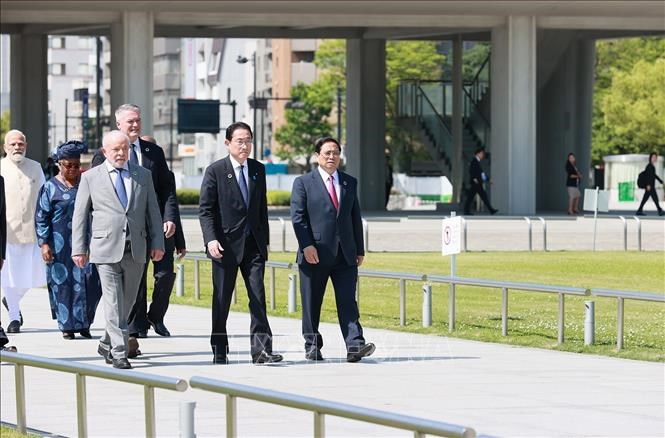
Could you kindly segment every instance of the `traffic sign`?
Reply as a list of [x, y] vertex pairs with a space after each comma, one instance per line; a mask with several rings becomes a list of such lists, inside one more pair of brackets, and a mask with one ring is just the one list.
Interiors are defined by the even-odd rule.
[[459, 254], [461, 251], [461, 217], [453, 217], [442, 220], [442, 255], [450, 255]]

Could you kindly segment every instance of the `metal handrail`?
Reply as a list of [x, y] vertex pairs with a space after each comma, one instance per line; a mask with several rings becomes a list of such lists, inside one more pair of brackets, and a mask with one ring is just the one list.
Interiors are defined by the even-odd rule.
[[440, 275], [432, 275], [426, 274], [426, 281], [431, 282], [460, 285], [481, 287], [504, 288], [516, 290], [540, 292], [553, 293], [564, 293], [570, 295], [575, 295], [586, 296], [590, 295], [589, 289], [576, 287], [562, 286], [556, 286], [533, 283], [504, 281], [498, 280], [491, 280], [461, 277], [455, 277]]
[[314, 437], [325, 437], [325, 414], [395, 428], [412, 431], [416, 437], [425, 434], [450, 437], [472, 438], [476, 436], [475, 430], [469, 427], [436, 421], [331, 401], [244, 385], [197, 376], [192, 376], [189, 381], [191, 387], [207, 391], [226, 395], [226, 437], [237, 437], [236, 398], [243, 398], [302, 410], [311, 411], [314, 415]]
[[27, 366], [69, 373], [76, 374], [77, 414], [78, 437], [87, 437], [87, 408], [86, 377], [92, 377], [140, 385], [144, 385], [144, 396], [146, 436], [151, 438], [156, 436], [155, 406], [154, 389], [157, 388], [184, 392], [188, 387], [187, 381], [182, 379], [149, 374], [135, 371], [130, 372], [89, 364], [42, 357], [3, 350], [0, 354], [0, 361], [9, 362], [15, 365], [16, 406], [18, 431], [25, 434], [27, 429], [25, 402], [25, 382], [24, 367]]

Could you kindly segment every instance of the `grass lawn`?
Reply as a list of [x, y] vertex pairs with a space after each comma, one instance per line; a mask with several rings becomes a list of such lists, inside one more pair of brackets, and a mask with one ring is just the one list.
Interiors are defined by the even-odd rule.
[[0, 426], [0, 437], [5, 438], [20, 438], [33, 437], [37, 437], [37, 435], [29, 434], [22, 434], [20, 433], [15, 429], [8, 427], [4, 426]]
[[[452, 334], [448, 334], [448, 285], [433, 284], [433, 314], [431, 327], [422, 328], [422, 282], [407, 282], [406, 326], [399, 326], [399, 283], [395, 280], [362, 278], [360, 285], [359, 307], [363, 326], [418, 333], [435, 334], [477, 340], [652, 361], [665, 361], [665, 304], [630, 300], [625, 301], [624, 350], [616, 352], [616, 299], [567, 296], [565, 314], [565, 343], [557, 346], [557, 295], [534, 292], [510, 291], [508, 306], [508, 337], [501, 336], [501, 289], [478, 288], [461, 286], [457, 288], [457, 328]], [[457, 258], [458, 276], [592, 288], [596, 287], [651, 292], [665, 295], [665, 257], [663, 253], [627, 252], [480, 252], [460, 254]], [[450, 271], [449, 258], [436, 253], [369, 253], [362, 268], [375, 270], [447, 275]], [[193, 261], [185, 261], [186, 286], [185, 297], [171, 297], [173, 303], [211, 307], [211, 267], [209, 262], [200, 262], [201, 300], [193, 298]], [[289, 314], [287, 310], [288, 274], [279, 268], [276, 272], [276, 311], [269, 311], [270, 315], [300, 318], [300, 306], [297, 313]], [[590, 299], [596, 302], [596, 345], [584, 347], [584, 301]], [[322, 321], [337, 322], [333, 291], [329, 282], [322, 312]], [[232, 306], [233, 311], [247, 311], [248, 302], [243, 282], [238, 281], [238, 303]], [[271, 253], [270, 260], [294, 262], [294, 253]], [[266, 292], [269, 296], [269, 269], [266, 273]]]

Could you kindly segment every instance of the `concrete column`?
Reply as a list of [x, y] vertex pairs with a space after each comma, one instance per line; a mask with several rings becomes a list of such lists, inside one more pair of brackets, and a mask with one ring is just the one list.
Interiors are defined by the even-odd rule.
[[[11, 64], [10, 68], [11, 92], [10, 102], [11, 120], [11, 129], [20, 129], [26, 136], [28, 145], [27, 156], [43, 164], [49, 154], [48, 129], [48, 94], [47, 77], [48, 73], [47, 50], [47, 35], [31, 34], [17, 34], [11, 35], [10, 50]], [[0, 139], [3, 144], [5, 139]]]
[[347, 141], [345, 153], [346, 157], [346, 171], [359, 180], [359, 197], [362, 209], [366, 211], [384, 210], [385, 197], [385, 101], [385, 40], [355, 40], [347, 40], [347, 64], [346, 117]]
[[492, 188], [493, 206], [505, 213], [515, 215], [534, 214], [536, 210], [536, 18], [531, 16], [507, 16], [505, 25], [492, 29], [491, 110], [492, 129], [491, 136]]
[[152, 134], [153, 130], [153, 53], [154, 19], [153, 12], [143, 11], [126, 11], [121, 14], [120, 20], [112, 24], [111, 47], [111, 103], [113, 112], [120, 105], [124, 103], [132, 103], [137, 105], [141, 108], [142, 132], [146, 134]]
[[452, 165], [453, 202], [459, 202], [461, 197], [461, 191], [463, 179], [463, 173], [465, 168], [462, 157], [463, 153], [463, 70], [463, 42], [460, 34], [453, 39], [452, 105], [452, 130], [453, 150]]

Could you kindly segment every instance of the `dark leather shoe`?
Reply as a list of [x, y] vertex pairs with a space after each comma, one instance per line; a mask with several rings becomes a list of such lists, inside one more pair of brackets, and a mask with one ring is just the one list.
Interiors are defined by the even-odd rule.
[[[2, 303], [8, 312], [9, 311], [8, 306], [6, 299], [6, 297], [3, 297], [2, 299]], [[20, 326], [22, 326], [24, 322], [23, 317], [21, 312], [19, 312], [19, 318]]]
[[283, 360], [283, 356], [279, 354], [275, 354], [268, 352], [264, 350], [257, 354], [252, 356], [252, 361], [254, 364], [273, 363], [279, 362]]
[[147, 338], [148, 336], [148, 331], [147, 329], [145, 330], [139, 330], [136, 335], [137, 338]]
[[226, 355], [213, 355], [213, 364], [228, 364], [228, 360]]
[[637, 216], [646, 216], [646, 215], [643, 211], [639, 211], [639, 210], [634, 214]]
[[18, 320], [15, 320], [11, 321], [7, 328], [6, 332], [9, 333], [20, 333], [20, 323]]
[[155, 323], [149, 320], [148, 320], [150, 324], [154, 330], [157, 334], [164, 337], [168, 337], [171, 336], [169, 331], [163, 323]]
[[490, 211], [491, 215], [495, 215], [498, 211], [498, 209], [491, 209]]
[[357, 351], [350, 350], [347, 355], [347, 362], [358, 362], [364, 357], [370, 356], [375, 350], [375, 345], [372, 343], [368, 343], [358, 347]]
[[305, 358], [309, 361], [323, 361], [324, 359], [320, 351], [321, 350], [316, 349], [306, 353]]
[[84, 329], [80, 331], [80, 335], [85, 338], [90, 339], [92, 338], [92, 336], [89, 330], [90, 329]]
[[139, 348], [139, 344], [136, 338], [137, 337], [131, 337], [131, 335], [128, 339], [128, 358], [135, 358], [140, 355], [142, 354]]
[[132, 369], [132, 366], [127, 359], [128, 358], [121, 358], [117, 359], [112, 359], [113, 368], [122, 369]]
[[107, 364], [111, 364], [112, 363], [112, 359], [111, 352], [102, 347], [102, 345], [98, 345], [98, 348], [97, 353], [104, 358]]
[[75, 335], [74, 332], [68, 331], [64, 331], [62, 335], [63, 339], [70, 340], [75, 339]]

